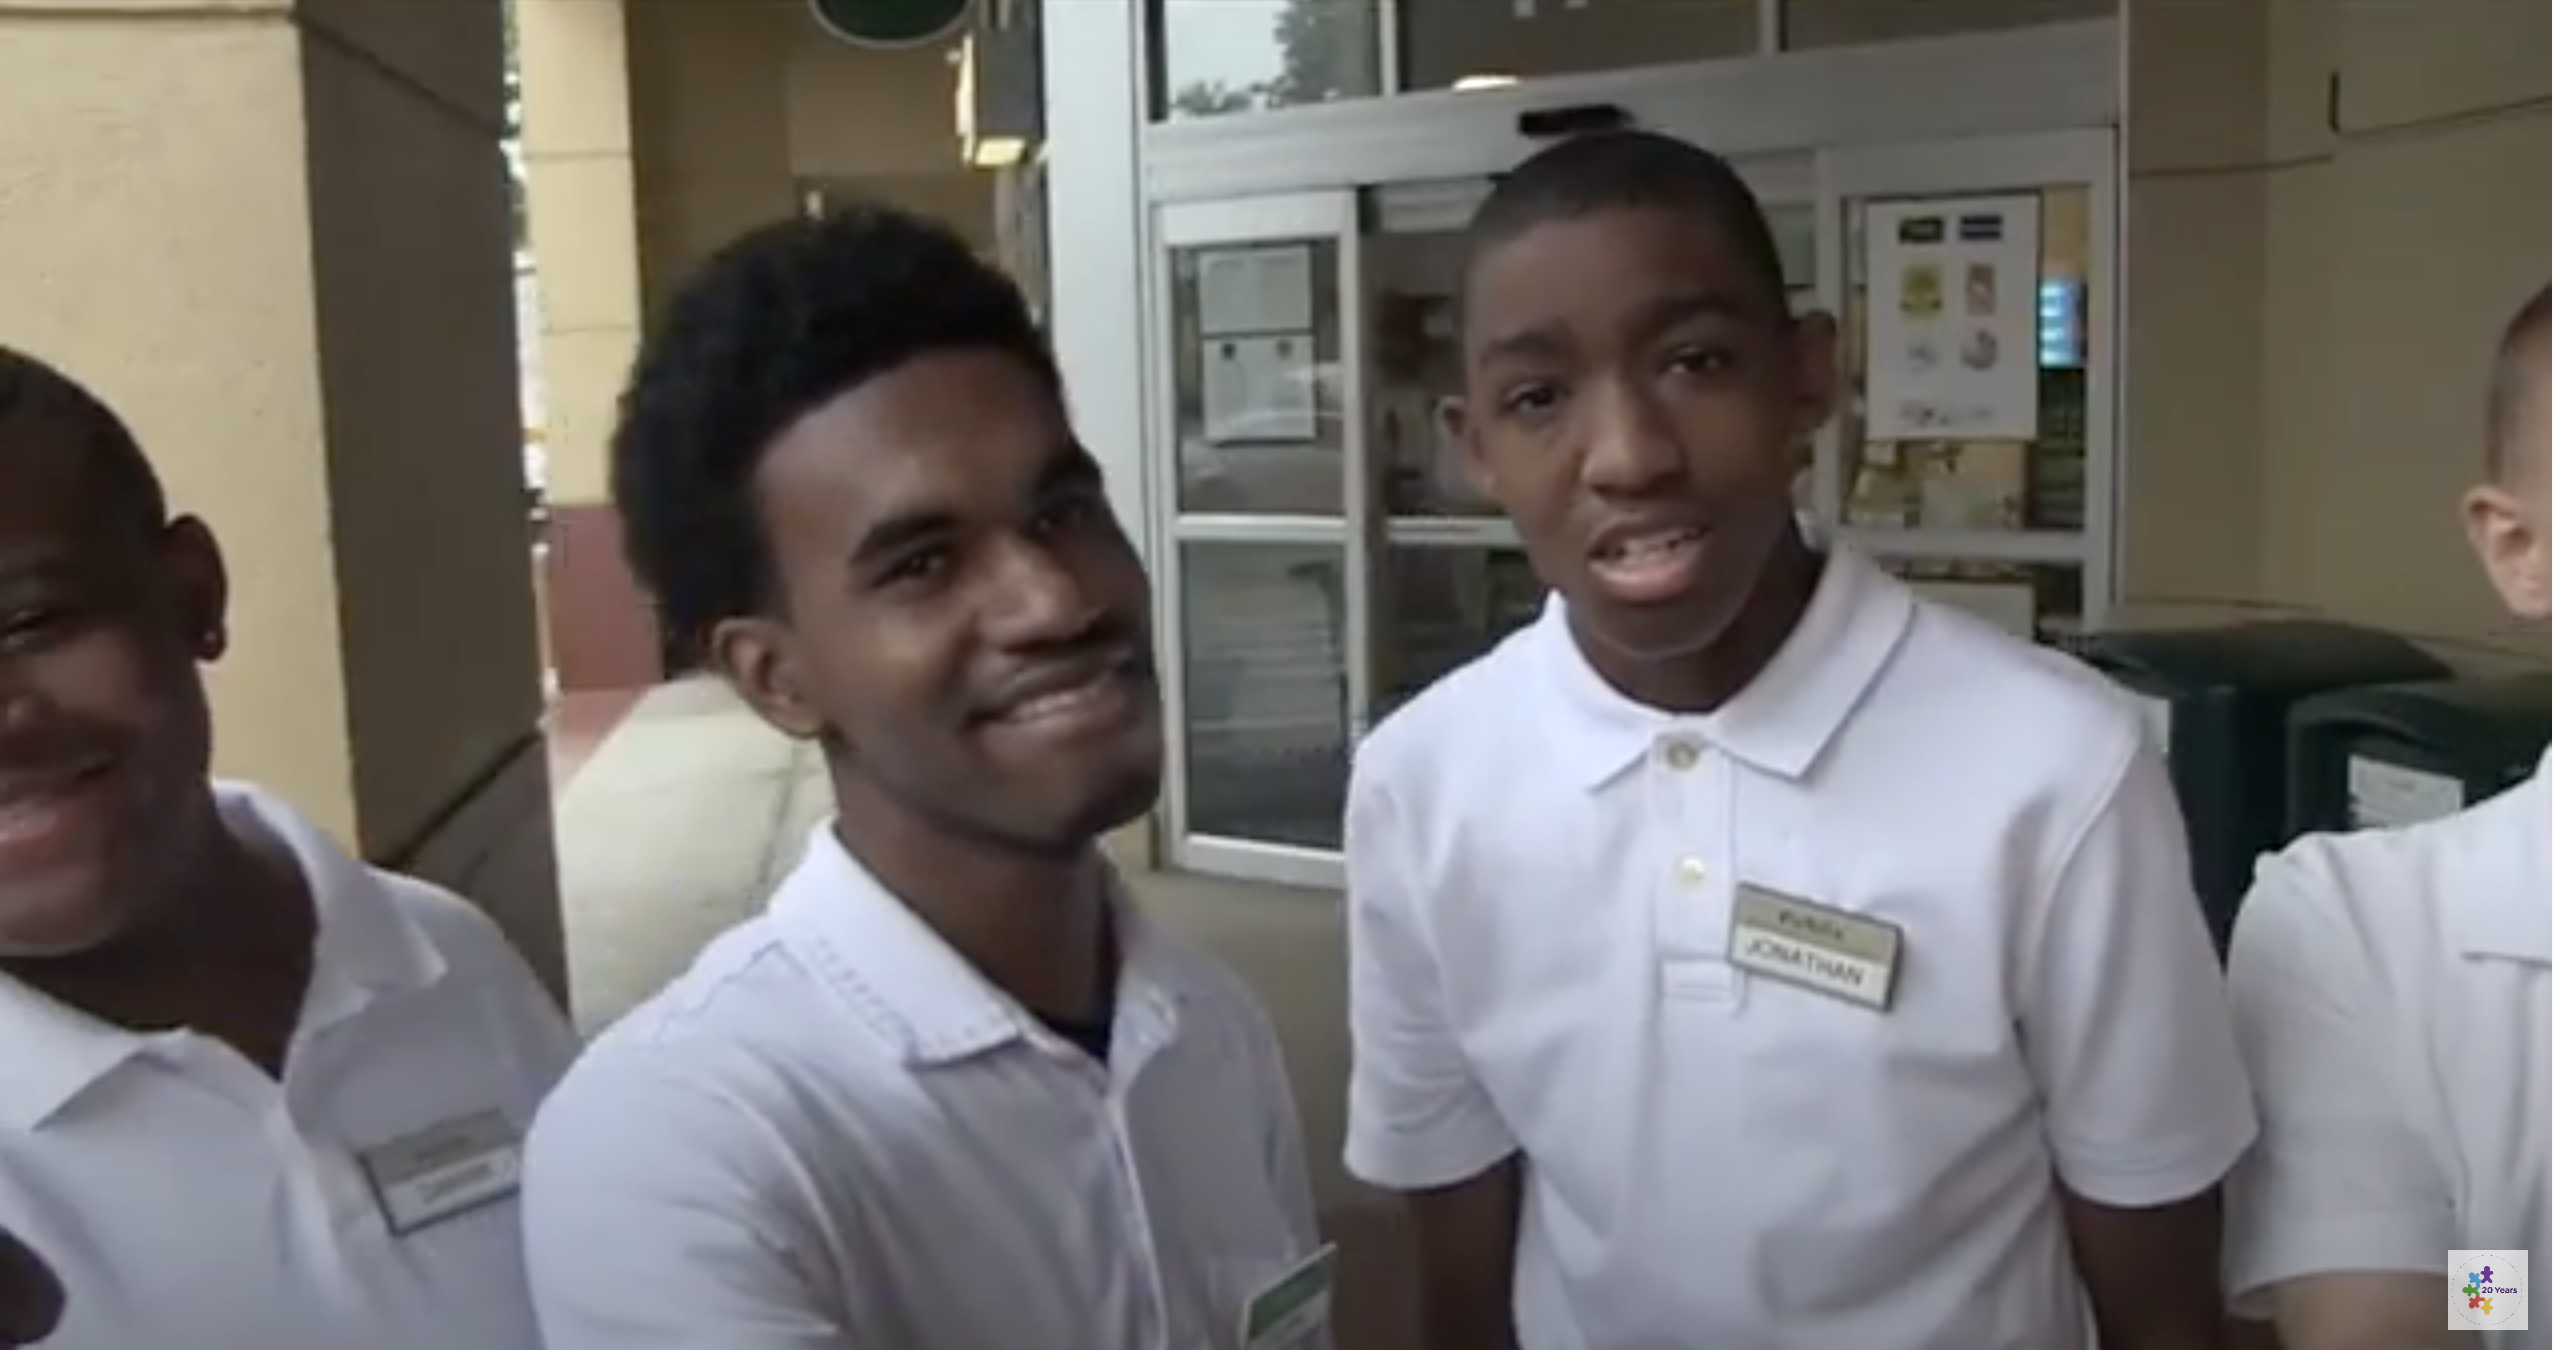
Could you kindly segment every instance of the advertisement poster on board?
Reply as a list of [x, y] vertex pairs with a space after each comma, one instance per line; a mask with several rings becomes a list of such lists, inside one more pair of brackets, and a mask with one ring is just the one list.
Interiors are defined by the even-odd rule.
[[1865, 207], [1864, 235], [1869, 293], [1866, 434], [1870, 440], [2035, 440], [2039, 433], [2038, 320], [2040, 209], [2036, 195], [1876, 202]]

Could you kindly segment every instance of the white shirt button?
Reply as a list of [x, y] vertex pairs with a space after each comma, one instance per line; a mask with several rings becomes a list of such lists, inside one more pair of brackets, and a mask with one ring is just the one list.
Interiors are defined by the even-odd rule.
[[1709, 874], [1706, 865], [1699, 859], [1688, 857], [1679, 861], [1676, 868], [1678, 879], [1682, 884], [1689, 887], [1700, 886], [1707, 880]]
[[1669, 769], [1680, 772], [1691, 769], [1701, 758], [1700, 752], [1694, 743], [1684, 740], [1676, 740], [1666, 743], [1663, 752], [1663, 759]]

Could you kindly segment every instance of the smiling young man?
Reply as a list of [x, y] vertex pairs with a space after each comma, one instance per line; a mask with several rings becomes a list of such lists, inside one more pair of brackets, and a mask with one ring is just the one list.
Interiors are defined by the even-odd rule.
[[[2547, 1192], [2554, 1145], [2549, 1007], [2554, 994], [2554, 754], [2526, 782], [2452, 817], [2402, 830], [2307, 836], [2261, 863], [2231, 942], [2228, 980], [2263, 1119], [2262, 1141], [2230, 1186], [2229, 1278], [2240, 1312], [2274, 1318], [2287, 1350], [2435, 1350], [2478, 1342], [2503, 1350], [2545, 1350], [2554, 1340], [2554, 1304], [2546, 1293], [2554, 1251]], [[2513, 617], [2540, 628], [2554, 611], [2548, 493], [2554, 474], [2548, 391], [2554, 303], [2541, 288], [2505, 326], [2490, 383], [2486, 480], [2467, 494], [2463, 510], [2475, 554]], [[2446, 1264], [2451, 1250], [2530, 1254], [2463, 1299], [2456, 1312], [2480, 1337], [2449, 1331], [2450, 1277], [2489, 1269], [2491, 1256], [2455, 1273]]]
[[171, 514], [151, 467], [125, 426], [91, 394], [34, 358], [0, 348], [0, 1240], [0, 1339], [58, 1322], [45, 1350], [430, 1350], [537, 1350], [512, 1199], [518, 1136], [574, 1051], [567, 1023], [488, 918], [442, 890], [365, 867], [272, 795], [208, 778], [212, 731], [199, 665], [224, 654], [226, 581], [215, 539], [200, 521]]
[[1835, 399], [1836, 341], [1824, 316], [1792, 317], [1767, 222], [1727, 163], [1667, 137], [1622, 132], [1545, 149], [1504, 178], [1471, 225], [1463, 305], [1464, 394], [1448, 415], [1483, 491], [1501, 504], [1554, 597], [1541, 620], [1405, 706], [1360, 747], [1347, 835], [1354, 1057], [1347, 1160], [1354, 1174], [1410, 1197], [1432, 1350], [1595, 1350], [1676, 1345], [1833, 1350], [2090, 1350], [2160, 1350], [2218, 1343], [2217, 1186], [2255, 1130], [2211, 945], [2192, 893], [2178, 813], [2129, 707], [2088, 672], [1914, 595], [1868, 561], [1805, 535], [1791, 503], [1798, 454]]
[[838, 808], [764, 914], [718, 940], [666, 993], [603, 1036], [541, 1116], [529, 1158], [527, 1218], [535, 1292], [550, 1350], [1271, 1350], [1320, 1344], [1329, 1265], [1314, 1233], [1297, 1123], [1270, 1024], [1236, 979], [1148, 923], [1124, 898], [1096, 840], [1147, 810], [1158, 791], [1164, 740], [1151, 656], [1148, 581], [1068, 420], [1056, 367], [1017, 290], [948, 229], [892, 210], [863, 208], [758, 230], [728, 247], [682, 290], [636, 365], [614, 449], [614, 485], [634, 564], [666, 615], [774, 728], [822, 746]]

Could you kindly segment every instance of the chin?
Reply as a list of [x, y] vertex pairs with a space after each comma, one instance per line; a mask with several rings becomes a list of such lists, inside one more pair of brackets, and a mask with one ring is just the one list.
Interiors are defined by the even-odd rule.
[[1580, 635], [1635, 661], [1660, 661], [1686, 657], [1713, 647], [1729, 633], [1744, 605], [1745, 595], [1725, 596], [1699, 591], [1672, 603], [1634, 608], [1622, 606], [1600, 597], [1571, 602], [1573, 627]]
[[1160, 797], [1163, 776], [1157, 764], [1149, 769], [1128, 773], [1109, 781], [1093, 784], [1083, 796], [1083, 808], [1074, 813], [1075, 831], [1084, 837], [1094, 839], [1142, 819], [1154, 809]]
[[67, 897], [26, 897], [14, 894], [0, 894], [0, 962], [31, 962], [69, 959], [104, 949], [117, 942], [131, 926], [130, 916], [111, 912], [108, 907], [89, 900]]

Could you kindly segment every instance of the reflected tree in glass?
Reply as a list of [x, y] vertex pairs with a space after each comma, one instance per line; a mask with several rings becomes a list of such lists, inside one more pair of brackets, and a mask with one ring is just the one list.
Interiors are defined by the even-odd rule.
[[[1376, 96], [1379, 28], [1375, 0], [1281, 0], [1265, 10], [1271, 17], [1260, 69], [1268, 72], [1263, 78], [1237, 79], [1228, 74], [1214, 78], [1180, 79], [1181, 43], [1176, 30], [1166, 32], [1169, 61], [1164, 113], [1174, 120], [1213, 116]], [[1156, 0], [1170, 12], [1202, 13], [1207, 6], [1241, 5], [1244, 0]]]

